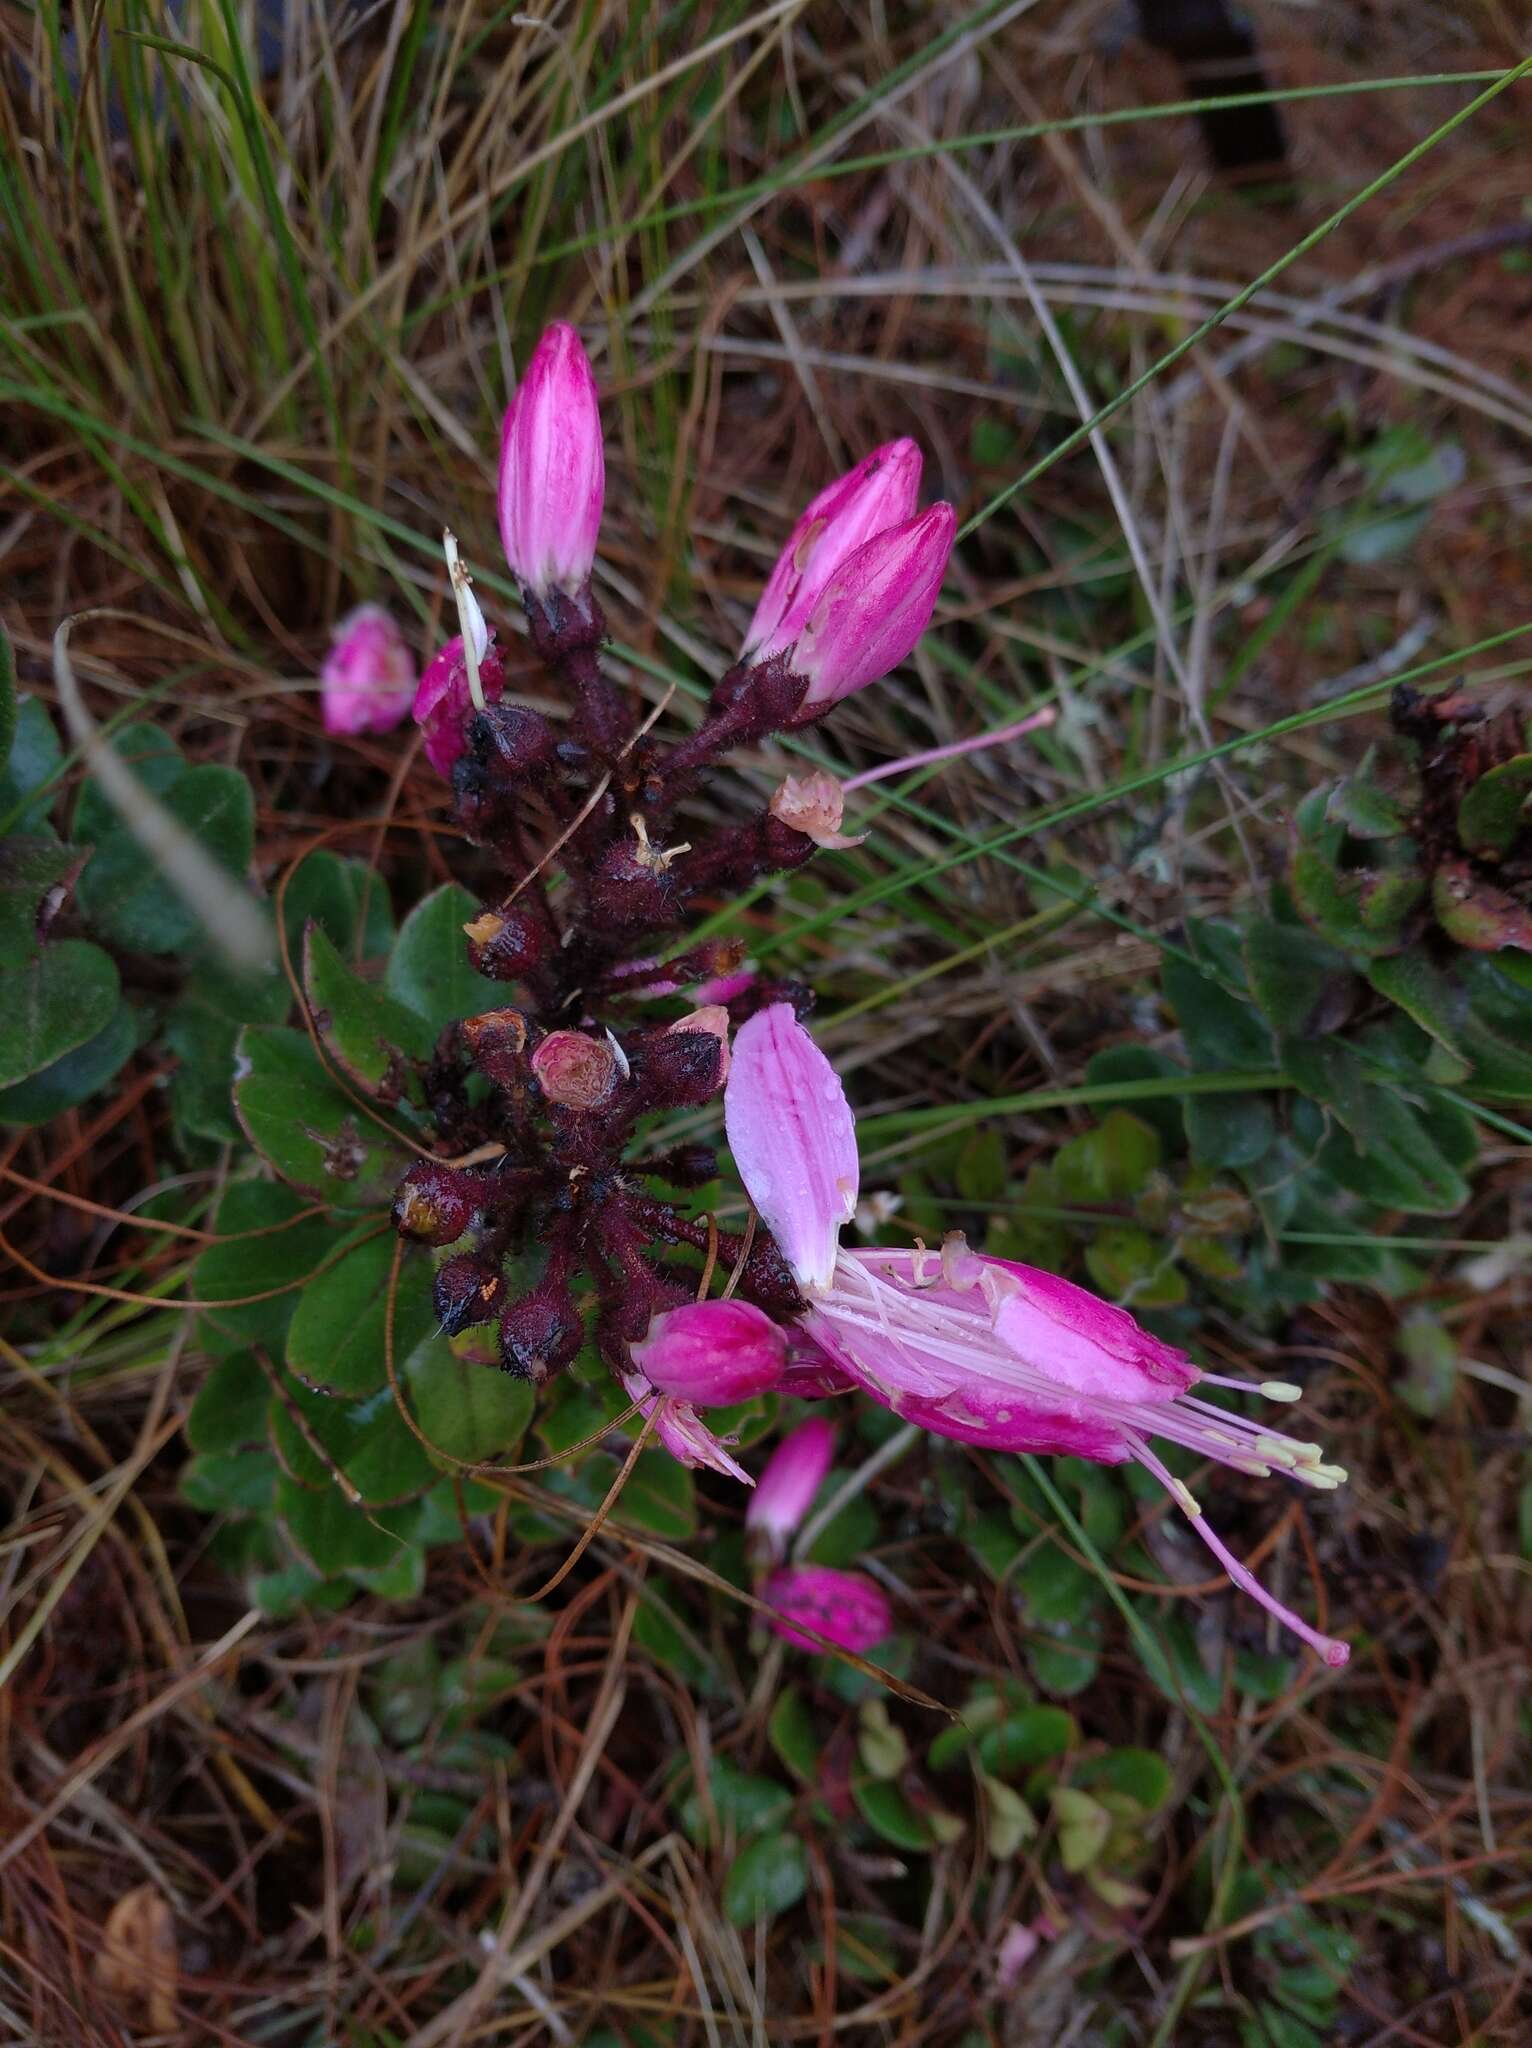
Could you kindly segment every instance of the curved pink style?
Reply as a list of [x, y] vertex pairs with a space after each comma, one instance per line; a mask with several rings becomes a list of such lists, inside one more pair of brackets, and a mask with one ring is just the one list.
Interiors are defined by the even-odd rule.
[[792, 1645], [823, 1654], [825, 1645], [802, 1632], [805, 1627], [815, 1630], [833, 1644], [861, 1656], [893, 1632], [893, 1613], [889, 1601], [875, 1581], [863, 1574], [845, 1572], [828, 1567], [807, 1565], [781, 1568], [770, 1575], [761, 1589], [763, 1598], [774, 1611], [768, 1623], [774, 1632]]
[[772, 1387], [783, 1369], [787, 1350], [786, 1337], [763, 1311], [743, 1301], [714, 1299], [687, 1303], [653, 1316], [644, 1338], [630, 1347], [633, 1360], [656, 1390], [698, 1407], [728, 1405], [752, 1398]]
[[748, 1192], [802, 1286], [811, 1292], [830, 1285], [834, 1274], [839, 1231], [855, 1212], [859, 1170], [854, 1121], [838, 1075], [787, 1005], [776, 1003], [750, 1018], [736, 1034], [730, 1075], [725, 1094], [725, 1123], [730, 1148]]
[[917, 504], [923, 459], [915, 441], [903, 437], [879, 447], [816, 495], [796, 522], [766, 584], [745, 637], [742, 658], [763, 661], [791, 646], [806, 624], [827, 584], [845, 559], [875, 535], [909, 520]]
[[578, 601], [588, 586], [596, 550], [604, 496], [604, 454], [596, 383], [578, 335], [568, 323], [555, 322], [542, 334], [503, 418], [498, 487], [499, 526], [507, 562], [523, 584], [540, 599], [558, 591]]
[[321, 671], [321, 701], [324, 726], [332, 734], [382, 733], [393, 729], [410, 710], [416, 686], [415, 664], [398, 624], [382, 606], [364, 603], [337, 624], [331, 649]]

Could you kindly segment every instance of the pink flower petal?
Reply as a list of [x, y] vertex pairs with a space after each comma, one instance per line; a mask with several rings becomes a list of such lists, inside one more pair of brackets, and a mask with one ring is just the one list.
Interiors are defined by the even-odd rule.
[[854, 1119], [836, 1071], [786, 1004], [775, 1004], [754, 1015], [736, 1033], [732, 1065], [725, 1093], [725, 1122], [730, 1147], [746, 1189], [801, 1285], [810, 1290], [827, 1288], [833, 1276], [840, 1230], [855, 1212], [859, 1175]]
[[875, 1581], [863, 1574], [845, 1572], [822, 1566], [785, 1567], [771, 1574], [762, 1587], [762, 1598], [775, 1610], [769, 1626], [790, 1644], [821, 1654], [825, 1646], [803, 1633], [800, 1625], [811, 1628], [840, 1647], [861, 1655], [891, 1634], [894, 1620], [890, 1603]]

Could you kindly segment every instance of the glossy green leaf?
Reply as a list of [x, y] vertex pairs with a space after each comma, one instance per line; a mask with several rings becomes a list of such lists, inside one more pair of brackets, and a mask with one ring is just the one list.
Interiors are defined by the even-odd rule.
[[190, 992], [171, 1010], [163, 1029], [164, 1041], [177, 1060], [172, 1083], [172, 1104], [181, 1132], [221, 1143], [239, 1143], [242, 1136], [234, 1112], [232, 1095], [239, 1025], [202, 1003]]
[[493, 1366], [464, 1361], [455, 1355], [446, 1339], [433, 1333], [410, 1354], [404, 1369], [405, 1390], [422, 1432], [436, 1449], [448, 1456], [470, 1462], [485, 1461], [517, 1449], [531, 1420], [535, 1399], [531, 1385]]
[[289, 953], [295, 961], [301, 956], [305, 930], [311, 920], [318, 924], [344, 961], [353, 966], [387, 954], [394, 932], [392, 909], [384, 878], [362, 861], [342, 858], [326, 847], [307, 854], [289, 878], [282, 896], [282, 917]]
[[1079, 1730], [1074, 1716], [1064, 1709], [1039, 1703], [1011, 1714], [980, 1734], [976, 1751], [983, 1770], [1002, 1780], [1020, 1777], [1040, 1763], [1064, 1754], [1079, 1743]]
[[409, 1155], [373, 1119], [339, 1092], [303, 1032], [281, 1027], [248, 1027], [240, 1036], [236, 1053], [235, 1109], [241, 1125], [258, 1152], [292, 1185], [344, 1208], [383, 1206], [390, 1202]]
[[217, 1360], [196, 1395], [184, 1425], [187, 1442], [193, 1451], [205, 1453], [227, 1453], [252, 1445], [266, 1446], [270, 1383], [257, 1358], [249, 1351], [237, 1351]]
[[869, 1777], [855, 1777], [852, 1782], [853, 1799], [862, 1818], [883, 1840], [904, 1851], [927, 1852], [934, 1846], [936, 1838], [925, 1815], [915, 1808], [897, 1782]]
[[1162, 1146], [1158, 1131], [1148, 1122], [1126, 1109], [1111, 1109], [1098, 1125], [1061, 1145], [1053, 1161], [1052, 1170], [1060, 1198], [1065, 1203], [1104, 1203], [1136, 1196], [1160, 1162]]
[[1121, 1747], [1113, 1750], [1094, 1762], [1081, 1776], [1090, 1786], [1104, 1786], [1131, 1799], [1148, 1815], [1160, 1811], [1169, 1797], [1173, 1781], [1170, 1767], [1162, 1756], [1152, 1751], [1134, 1747]]
[[46, 900], [80, 867], [87, 855], [55, 839], [41, 835], [13, 835], [0, 839], [0, 967], [16, 967], [40, 951], [39, 918]]
[[340, 1241], [339, 1233], [324, 1216], [301, 1215], [313, 1205], [293, 1189], [261, 1179], [231, 1182], [220, 1201], [212, 1226], [219, 1239], [201, 1253], [191, 1273], [190, 1296], [198, 1302], [234, 1303], [203, 1309], [203, 1322], [217, 1335], [237, 1347], [258, 1342], [279, 1358], [286, 1331], [297, 1304], [299, 1290]]
[[332, 1059], [366, 1093], [397, 1101], [409, 1081], [408, 1060], [428, 1057], [436, 1040], [433, 1028], [414, 1012], [353, 972], [317, 923], [306, 929], [303, 957], [303, 981], [312, 1019]]
[[753, 1841], [735, 1858], [724, 1880], [722, 1899], [725, 1915], [734, 1926], [752, 1930], [760, 1920], [768, 1922], [798, 1903], [807, 1889], [807, 1856], [803, 1843], [795, 1834], [776, 1830]]
[[183, 1500], [209, 1514], [265, 1514], [271, 1508], [279, 1475], [276, 1463], [267, 1447], [245, 1450], [202, 1454], [189, 1459], [179, 1475], [179, 1489]]
[[705, 1802], [696, 1788], [687, 1792], [679, 1807], [682, 1829], [693, 1843], [705, 1847], [730, 1837], [741, 1840], [767, 1829], [776, 1829], [786, 1822], [792, 1806], [792, 1793], [776, 1780], [744, 1771], [725, 1756], [714, 1756], [708, 1774], [709, 1802]]
[[284, 1477], [276, 1488], [276, 1509], [298, 1553], [323, 1576], [360, 1569], [382, 1570], [396, 1564], [402, 1541], [381, 1526], [366, 1506], [352, 1506], [333, 1482], [312, 1490]]
[[[389, 1284], [399, 1242], [393, 1230], [363, 1225], [352, 1248], [304, 1288], [287, 1335], [286, 1358], [289, 1369], [318, 1390], [350, 1396], [372, 1394], [386, 1381], [385, 1345]], [[430, 1262], [417, 1254], [402, 1258], [395, 1297], [393, 1338], [396, 1363], [404, 1361], [434, 1328]]]
[[652, 1449], [642, 1452], [612, 1511], [613, 1520], [671, 1542], [684, 1542], [694, 1535], [698, 1524], [693, 1473], [664, 1450]]
[[[136, 835], [116, 819], [93, 834], [95, 850], [75, 890], [81, 911], [98, 933], [124, 948], [158, 954], [180, 951], [204, 934], [201, 920], [154, 864]], [[210, 763], [183, 770], [159, 795], [163, 806], [235, 880], [242, 883], [253, 853], [254, 801], [247, 779], [235, 769]]]
[[1526, 829], [1528, 800], [1532, 798], [1532, 754], [1521, 754], [1488, 770], [1469, 788], [1460, 801], [1457, 816], [1458, 838], [1467, 851], [1481, 855], [1508, 855], [1519, 832]]
[[818, 1782], [821, 1744], [817, 1733], [811, 1708], [797, 1687], [789, 1685], [779, 1692], [768, 1721], [768, 1738], [774, 1752], [787, 1769], [804, 1785], [813, 1785]]
[[0, 1125], [29, 1126], [45, 1123], [73, 1108], [108, 1086], [140, 1042], [141, 1025], [138, 1013], [127, 1003], [120, 1000], [105, 1027], [82, 1045], [20, 1081], [0, 1090]]
[[337, 1486], [332, 1468], [338, 1470], [368, 1505], [381, 1509], [409, 1502], [434, 1483], [438, 1470], [396, 1407], [391, 1389], [386, 1386], [367, 1397], [354, 1401], [313, 1393], [290, 1375], [284, 1374], [267, 1410], [271, 1439], [285, 1473], [296, 1483], [325, 1491]]
[[476, 916], [481, 906], [462, 886], [449, 882], [425, 897], [405, 920], [388, 961], [384, 984], [387, 994], [411, 1009], [437, 1031], [448, 1023], [504, 1005], [506, 987], [477, 974], [468, 963], [464, 924]]
[[8, 755], [0, 765], [0, 833], [46, 831], [64, 755], [53, 722], [43, 704], [33, 696], [17, 697], [13, 735]]
[[0, 1087], [5, 1087], [47, 1068], [104, 1031], [111, 1023], [118, 1003], [119, 983], [116, 965], [103, 950], [83, 940], [67, 939], [49, 943], [37, 957], [7, 974], [6, 1000], [0, 1006]]
[[1247, 927], [1244, 944], [1246, 966], [1253, 995], [1277, 1034], [1301, 1036], [1334, 1030], [1345, 1020], [1359, 993], [1356, 974], [1346, 955], [1307, 927], [1257, 917]]

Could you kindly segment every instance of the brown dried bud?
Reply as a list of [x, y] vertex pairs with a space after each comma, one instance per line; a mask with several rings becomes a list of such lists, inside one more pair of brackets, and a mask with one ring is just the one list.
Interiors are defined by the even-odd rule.
[[396, 1194], [393, 1209], [395, 1223], [402, 1235], [438, 1247], [455, 1242], [468, 1227], [482, 1192], [481, 1177], [464, 1173], [440, 1162], [418, 1161], [408, 1169]]
[[844, 794], [838, 781], [826, 771], [814, 770], [804, 776], [788, 776], [771, 798], [768, 808], [771, 817], [813, 841], [816, 846], [827, 849], [839, 849], [859, 845], [867, 835], [846, 836], [840, 830], [844, 812]]
[[455, 1336], [467, 1328], [495, 1320], [506, 1293], [504, 1278], [495, 1263], [474, 1254], [461, 1254], [448, 1259], [437, 1273], [433, 1287], [433, 1305], [442, 1330], [449, 1336]]
[[465, 925], [470, 962], [478, 972], [492, 979], [513, 980], [534, 971], [549, 956], [550, 940], [546, 926], [530, 908], [507, 903], [497, 908], [487, 909]]
[[582, 1112], [594, 1110], [606, 1101], [616, 1086], [619, 1071], [618, 1056], [609, 1042], [575, 1030], [559, 1030], [546, 1035], [532, 1056], [531, 1068], [549, 1101], [567, 1109]]
[[527, 1021], [520, 1011], [507, 1007], [462, 1020], [460, 1028], [474, 1063], [487, 1078], [499, 1086], [508, 1087], [523, 1078], [522, 1058], [527, 1042]]

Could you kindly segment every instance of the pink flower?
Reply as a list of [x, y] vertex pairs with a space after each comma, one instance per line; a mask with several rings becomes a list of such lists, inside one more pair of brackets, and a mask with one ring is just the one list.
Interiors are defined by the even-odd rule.
[[498, 483], [499, 526], [507, 561], [527, 590], [544, 601], [557, 591], [579, 603], [589, 586], [604, 498], [604, 455], [597, 390], [588, 360], [574, 328], [558, 321], [544, 331], [504, 415]]
[[746, 1525], [773, 1557], [782, 1557], [788, 1540], [801, 1524], [831, 1466], [836, 1435], [830, 1422], [818, 1416], [807, 1419], [780, 1441], [768, 1459], [746, 1511]]
[[393, 729], [410, 709], [415, 687], [415, 664], [398, 626], [386, 609], [366, 603], [352, 611], [336, 626], [331, 650], [321, 670], [322, 714], [326, 731], [336, 734], [382, 733]]
[[922, 468], [922, 454], [914, 441], [904, 437], [879, 447], [820, 492], [810, 503], [796, 523], [764, 589], [744, 641], [744, 657], [760, 662], [793, 646], [832, 577], [851, 554], [876, 535], [911, 518], [916, 508]]
[[726, 1005], [752, 987], [757, 979], [757, 971], [748, 966], [730, 973], [714, 977], [700, 984], [693, 993], [700, 1006]]
[[826, 1567], [807, 1565], [780, 1568], [767, 1578], [761, 1590], [763, 1599], [774, 1611], [769, 1623], [774, 1632], [796, 1647], [822, 1653], [824, 1645], [801, 1631], [806, 1627], [854, 1654], [864, 1654], [893, 1632], [893, 1613], [885, 1594], [871, 1578]]
[[938, 503], [905, 524], [884, 531], [848, 557], [828, 584], [789, 657], [793, 672], [809, 677], [809, 687], [793, 723], [805, 723], [844, 697], [885, 676], [908, 656], [931, 619], [955, 537], [955, 515], [950, 504]]
[[748, 1473], [729, 1455], [725, 1445], [735, 1440], [719, 1438], [704, 1425], [691, 1402], [660, 1395], [637, 1368], [621, 1371], [619, 1376], [629, 1399], [638, 1402], [643, 1417], [655, 1416], [655, 1435], [660, 1445], [677, 1461], [691, 1467], [707, 1467], [750, 1486], [754, 1483]]
[[[421, 729], [426, 755], [438, 772], [448, 777], [456, 760], [465, 752], [467, 727], [474, 713], [462, 638], [453, 637], [439, 650], [422, 673], [412, 708], [414, 720]], [[498, 702], [505, 688], [504, 668], [492, 635], [487, 635], [478, 659], [479, 682], [486, 703]]]
[[[1135, 1460], [1159, 1480], [1234, 1581], [1334, 1665], [1346, 1662], [1348, 1647], [1319, 1633], [1266, 1592], [1207, 1525], [1197, 1502], [1151, 1447], [1155, 1436], [1245, 1473], [1267, 1477], [1273, 1468], [1317, 1489], [1332, 1489], [1346, 1477], [1314, 1445], [1281, 1435], [1193, 1393], [1195, 1385], [1246, 1387], [1199, 1371], [1189, 1358], [1086, 1290], [1038, 1269], [972, 1252], [956, 1234], [939, 1251], [840, 1248], [840, 1231], [855, 1209], [859, 1176], [854, 1121], [836, 1072], [786, 1005], [774, 1005], [747, 1021], [737, 1033], [724, 1110], [729, 1143], [746, 1187], [810, 1303], [799, 1327], [814, 1350], [783, 1377], [784, 1390], [835, 1372], [895, 1412], [941, 1435], [999, 1450], [1076, 1455], [1107, 1464]], [[1295, 1399], [1298, 1389], [1268, 1381], [1257, 1390], [1272, 1399]]]
[[728, 1405], [753, 1398], [773, 1386], [781, 1374], [788, 1349], [784, 1335], [762, 1310], [740, 1300], [709, 1299], [687, 1303], [654, 1316], [643, 1339], [631, 1346], [631, 1357], [652, 1387], [694, 1407]]

